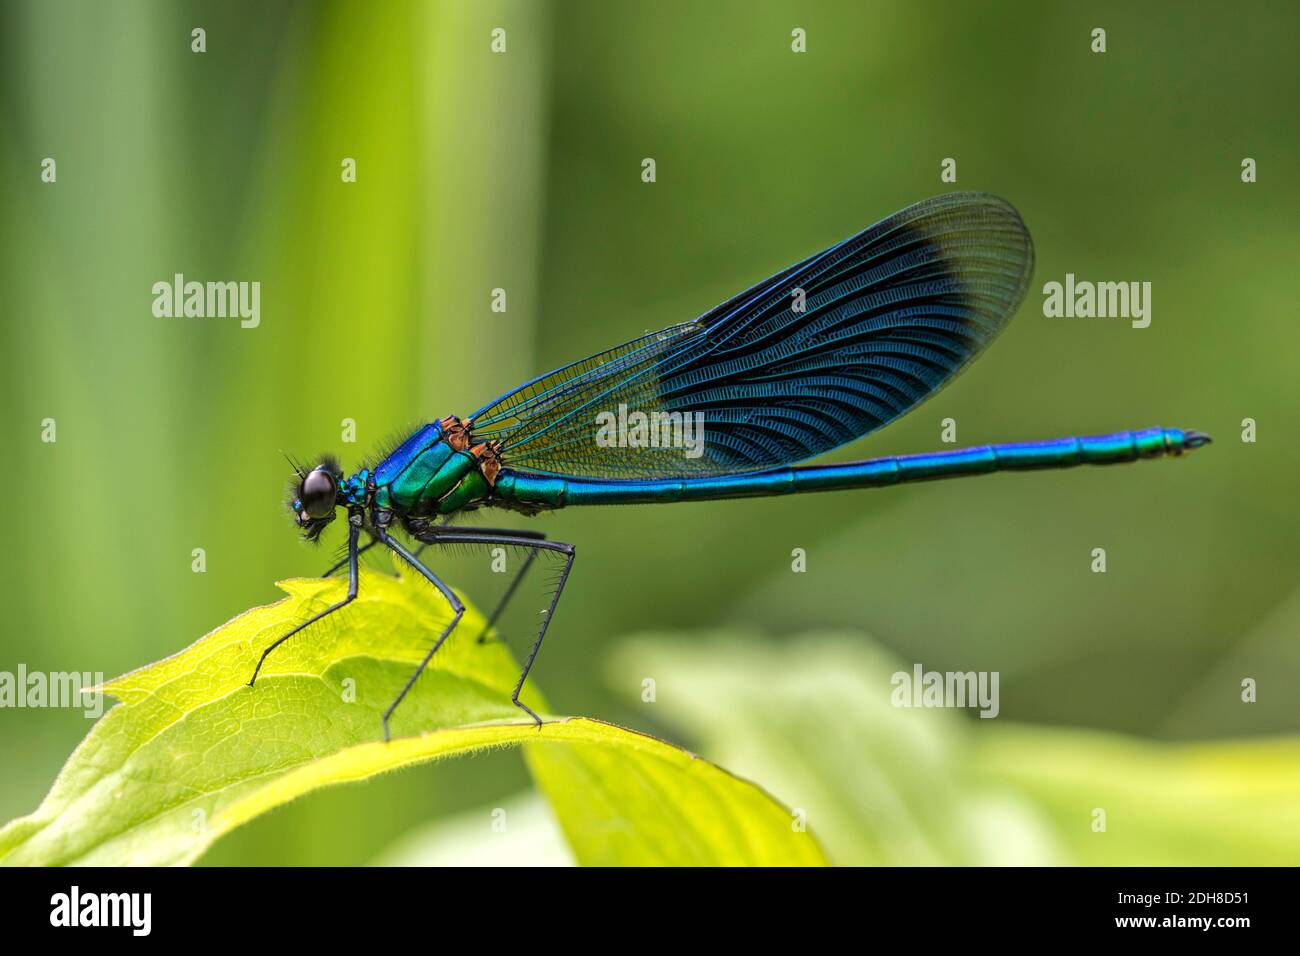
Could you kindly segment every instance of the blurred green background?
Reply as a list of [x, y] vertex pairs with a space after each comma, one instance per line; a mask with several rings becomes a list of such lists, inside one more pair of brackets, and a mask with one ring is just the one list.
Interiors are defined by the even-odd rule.
[[[1110, 732], [1167, 742], [1292, 734], [1300, 669], [1300, 523], [1294, 503], [1300, 399], [1296, 357], [1297, 75], [1292, 50], [1300, 9], [1279, 2], [1243, 14], [1225, 6], [803, 2], [111, 3], [0, 2], [0, 388], [8, 497], [0, 669], [122, 672], [174, 652], [247, 607], [276, 599], [273, 580], [323, 571], [342, 535], [315, 551], [299, 542], [283, 507], [284, 449], [306, 459], [330, 449], [350, 468], [410, 425], [470, 410], [535, 373], [701, 312], [745, 286], [913, 201], [956, 188], [994, 191], [1019, 207], [1035, 238], [1039, 263], [1028, 301], [996, 346], [951, 387], [896, 425], [832, 456], [837, 460], [937, 449], [941, 419], [956, 418], [960, 445], [1167, 425], [1210, 431], [1217, 443], [1187, 461], [953, 482], [860, 493], [551, 515], [535, 525], [578, 546], [579, 560], [534, 676], [556, 708], [662, 733], [722, 760], [724, 745], [642, 703], [633, 631], [666, 634], [663, 647], [709, 646], [708, 629], [743, 629], [736, 656], [786, 654], [792, 634], [828, 629], [859, 634], [864, 659], [1001, 672], [1001, 718], [961, 721], [968, 736], [1010, 732], [1013, 722]], [[210, 863], [363, 863], [420, 824], [512, 798], [529, 783], [518, 754], [499, 753], [318, 794], [241, 830], [207, 857]], [[0, 711], [0, 820], [31, 811], [90, 724], [75, 710]], [[1069, 273], [1086, 279], [1152, 281], [1153, 324], [1043, 318], [1041, 284]], [[261, 281], [261, 323], [153, 317], [151, 285], [180, 272], [193, 279]], [[447, 560], [444, 576], [489, 607], [504, 584], [481, 557]], [[847, 733], [825, 764], [888, 776], [899, 767]], [[524, 600], [505, 626], [517, 649], [538, 608]], [[1079, 773], [1071, 748], [1046, 748], [1051, 772]], [[646, 650], [644, 674], [691, 674]], [[1214, 805], [1192, 837], [1214, 846]], [[1259, 702], [1240, 702], [1243, 677], [1259, 680]], [[957, 184], [939, 181], [943, 158], [957, 158]], [[790, 573], [794, 547], [808, 550], [808, 573]], [[1107, 549], [1108, 573], [1089, 572], [1094, 547]], [[1258, 161], [1258, 183], [1241, 183], [1242, 158]], [[1090, 52], [1092, 28], [1107, 29], [1107, 53]], [[341, 182], [342, 158], [356, 158], [358, 182]], [[508, 312], [490, 311], [492, 289], [507, 289]], [[191, 53], [192, 28], [206, 29], [207, 53]], [[807, 53], [790, 52], [793, 28], [807, 30]], [[642, 158], [657, 160], [657, 183], [641, 182]], [[206, 549], [207, 573], [191, 572], [191, 549]], [[357, 421], [357, 443], [340, 442], [342, 419]], [[57, 183], [41, 183], [43, 158], [57, 160]], [[41, 442], [42, 419], [57, 420], [57, 443]], [[489, 50], [494, 27], [506, 29], [506, 54]], [[1258, 442], [1240, 441], [1246, 417], [1258, 421]], [[932, 861], [903, 845], [894, 861]], [[973, 850], [947, 859], [1002, 860]], [[714, 692], [692, 680], [693, 701]]]

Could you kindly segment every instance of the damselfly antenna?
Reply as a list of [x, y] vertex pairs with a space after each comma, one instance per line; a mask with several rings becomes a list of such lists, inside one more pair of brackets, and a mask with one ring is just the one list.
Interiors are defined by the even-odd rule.
[[281, 453], [294, 470], [300, 480], [305, 479], [307, 474], [303, 466], [297, 462], [286, 452], [281, 449]]

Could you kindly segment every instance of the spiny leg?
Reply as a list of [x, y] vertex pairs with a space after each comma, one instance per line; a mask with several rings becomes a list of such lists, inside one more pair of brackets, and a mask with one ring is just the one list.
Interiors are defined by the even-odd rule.
[[[446, 528], [451, 525], [458, 512], [453, 512], [446, 515], [438, 527], [442, 528]], [[414, 556], [418, 558], [424, 551], [427, 545], [422, 542], [414, 552]]]
[[543, 723], [542, 719], [518, 698], [535, 661], [574, 562], [575, 558], [575, 549], [573, 545], [548, 540], [533, 533], [508, 531], [500, 533], [482, 532], [465, 529], [455, 529], [450, 533], [446, 530], [436, 531], [421, 539], [430, 544], [457, 543], [496, 544], [557, 552], [565, 555], [565, 562], [549, 605], [511, 697], [513, 703], [530, 715], [539, 726]]
[[511, 581], [506, 590], [485, 622], [484, 626], [477, 639], [477, 643], [485, 643], [487, 636], [513, 597], [523, 577], [536, 557], [537, 550], [530, 550], [527, 557]]
[[[338, 561], [322, 574], [322, 577], [330, 577], [341, 568], [349, 564], [350, 558], [349, 554]], [[372, 537], [368, 543], [358, 549], [357, 554], [359, 556], [374, 548], [379, 542], [377, 538]]]
[[[348, 563], [348, 559], [346, 556], [338, 561], [322, 574], [322, 578], [331, 576]], [[370, 541], [359, 549], [358, 554], [364, 554], [380, 543], [379, 537], [372, 536]], [[450, 524], [455, 515], [449, 515], [444, 519], [443, 526]], [[425, 546], [421, 544], [421, 547], [414, 552], [416, 557], [420, 555]]]
[[359, 554], [358, 543], [361, 526], [361, 516], [349, 516], [348, 554], [346, 560], [349, 567], [349, 585], [347, 595], [344, 599], [320, 612], [294, 628], [267, 647], [260, 657], [248, 686], [252, 687], [266, 658], [272, 651], [291, 637], [315, 622], [347, 605], [356, 598], [358, 590], [358, 560]]
[[449, 587], [445, 584], [414, 555], [398, 541], [390, 536], [384, 528], [377, 528], [377, 535], [383, 543], [389, 547], [440, 591], [449, 603], [453, 611], [454, 616], [383, 715], [384, 740], [390, 741], [389, 720], [392, 714], [402, 701], [435, 654], [458, 624], [465, 610], [464, 605]]
[[512, 701], [532, 717], [539, 726], [543, 723], [540, 717], [518, 699], [529, 673], [539, 652], [541, 644], [558, 603], [574, 561], [576, 552], [572, 545], [564, 545], [561, 552], [565, 554], [566, 560], [554, 593], [520, 676], [512, 694]]
[[[485, 643], [487, 634], [491, 630], [514, 596], [522, 579], [538, 553], [536, 549], [530, 549], [526, 558], [488, 618], [477, 639], [477, 643]], [[475, 534], [500, 535], [515, 537], [524, 537], [536, 540], [546, 540], [545, 534], [540, 531], [487, 528], [446, 528], [445, 524], [438, 534], [447, 536], [445, 543], [450, 543], [455, 535]], [[417, 558], [428, 545], [426, 541], [415, 552]]]

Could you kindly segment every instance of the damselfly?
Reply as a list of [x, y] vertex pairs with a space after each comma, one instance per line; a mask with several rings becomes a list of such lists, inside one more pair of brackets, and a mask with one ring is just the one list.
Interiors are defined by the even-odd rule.
[[[511, 699], [540, 724], [542, 719], [518, 700], [574, 564], [574, 547], [529, 531], [452, 527], [452, 519], [469, 511], [494, 507], [530, 515], [572, 506], [696, 501], [870, 487], [1007, 470], [1049, 469], [1179, 455], [1209, 442], [1207, 435], [1171, 428], [998, 445], [828, 465], [794, 465], [876, 430], [910, 410], [957, 375], [1001, 330], [1024, 298], [1034, 265], [1031, 239], [1016, 209], [993, 195], [957, 192], [916, 204], [746, 290], [693, 321], [636, 339], [531, 380], [465, 417], [449, 416], [422, 427], [380, 460], [348, 476], [330, 459], [296, 476], [290, 507], [304, 536], [314, 541], [342, 507], [348, 516], [347, 557], [348, 594], [277, 640], [262, 653], [251, 686], [269, 653], [283, 641], [357, 598], [359, 553], [382, 543], [442, 593], [453, 616], [382, 718], [386, 740], [391, 715], [462, 618], [464, 607], [452, 590], [419, 558], [422, 547], [461, 544], [524, 549], [529, 554], [488, 623], [490, 628], [537, 553], [555, 553], [564, 562]], [[399, 529], [421, 546], [414, 552], [394, 534]]]

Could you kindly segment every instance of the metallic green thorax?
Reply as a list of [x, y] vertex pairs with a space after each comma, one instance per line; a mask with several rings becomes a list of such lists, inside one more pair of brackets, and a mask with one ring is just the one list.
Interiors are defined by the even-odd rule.
[[481, 461], [468, 447], [456, 448], [454, 444], [467, 445], [455, 432], [449, 434], [442, 423], [433, 423], [420, 429], [376, 467], [372, 478], [371, 503], [376, 510], [411, 517], [428, 517], [455, 512], [484, 498], [490, 493], [491, 487], [483, 472]]

